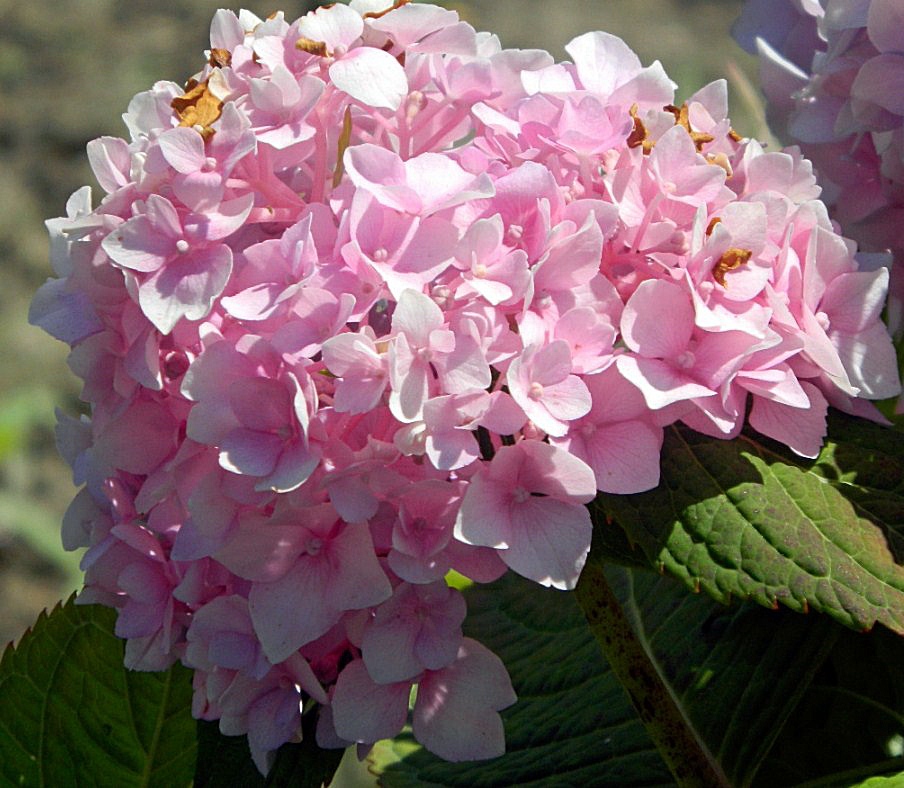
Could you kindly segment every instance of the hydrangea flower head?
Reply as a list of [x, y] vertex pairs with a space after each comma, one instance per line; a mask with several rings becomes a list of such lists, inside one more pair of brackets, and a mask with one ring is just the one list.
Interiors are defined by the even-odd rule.
[[425, 746], [450, 761], [494, 757], [505, 750], [500, 711], [516, 701], [505, 667], [486, 647], [462, 634], [465, 598], [443, 582], [449, 570], [486, 583], [510, 570], [554, 589], [574, 588], [589, 551], [592, 526], [587, 506], [597, 493], [636, 493], [657, 486], [663, 429], [678, 420], [714, 437], [733, 438], [746, 423], [804, 456], [815, 456], [824, 435], [826, 404], [870, 415], [868, 400], [898, 392], [894, 352], [879, 317], [888, 275], [858, 269], [852, 244], [835, 235], [807, 162], [795, 151], [768, 153], [730, 128], [724, 82], [710, 84], [677, 107], [672, 83], [658, 63], [644, 67], [622, 40], [593, 32], [571, 41], [563, 64], [544, 52], [509, 50], [439, 6], [382, 0], [354, 0], [320, 8], [295, 21], [219, 10], [212, 21], [207, 62], [185, 87], [162, 81], [133, 99], [125, 116], [131, 139], [101, 138], [88, 148], [104, 196], [93, 208], [88, 187], [72, 195], [66, 217], [49, 222], [55, 275], [35, 296], [30, 319], [72, 346], [71, 366], [82, 379], [91, 417], [60, 419], [59, 444], [81, 489], [64, 520], [64, 545], [85, 548], [83, 601], [115, 606], [130, 668], [158, 670], [178, 660], [195, 670], [194, 713], [229, 734], [247, 734], [256, 764], [265, 773], [278, 746], [299, 736], [302, 713], [316, 715], [320, 746], [368, 745], [400, 731], [414, 685], [413, 733]]
[[825, 199], [845, 233], [856, 239], [866, 252], [883, 253], [892, 252], [897, 263], [891, 267], [891, 291], [889, 301], [889, 324], [896, 335], [904, 329], [904, 234], [901, 220], [904, 212], [904, 5], [895, 0], [748, 0], [734, 30], [735, 38], [747, 50], [760, 56], [762, 84], [770, 123], [781, 138], [795, 142], [814, 163], [825, 191]]

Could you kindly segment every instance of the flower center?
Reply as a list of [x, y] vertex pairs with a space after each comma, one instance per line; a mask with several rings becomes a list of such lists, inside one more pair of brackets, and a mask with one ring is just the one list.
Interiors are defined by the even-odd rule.
[[539, 400], [542, 398], [544, 391], [543, 385], [538, 382], [532, 382], [530, 385], [527, 393], [529, 398], [535, 401]]
[[177, 252], [180, 254], [184, 254], [189, 251], [190, 245], [188, 241], [184, 239], [179, 239], [175, 244]]
[[694, 366], [695, 362], [695, 355], [691, 350], [686, 350], [677, 356], [676, 360], [676, 364], [683, 369], [688, 369]]
[[517, 486], [513, 491], [512, 496], [515, 503], [523, 503], [530, 498], [530, 492], [522, 486]]

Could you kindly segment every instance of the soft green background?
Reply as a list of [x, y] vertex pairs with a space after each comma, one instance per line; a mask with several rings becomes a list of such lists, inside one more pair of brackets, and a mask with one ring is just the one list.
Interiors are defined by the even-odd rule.
[[[64, 554], [59, 546], [58, 525], [73, 492], [67, 469], [57, 456], [53, 443], [54, 406], [78, 413], [77, 383], [65, 365], [66, 347], [26, 323], [28, 301], [50, 272], [43, 220], [62, 214], [68, 194], [92, 179], [85, 155], [85, 143], [98, 135], [126, 133], [120, 117], [132, 95], [160, 79], [183, 81], [201, 66], [210, 19], [220, 0], [37, 0], [0, 0], [0, 255], [3, 277], [0, 289], [0, 645], [19, 636], [41, 609], [69, 593], [78, 583], [77, 557]], [[743, 134], [762, 136], [765, 132], [757, 106], [754, 62], [731, 43], [728, 30], [741, 5], [740, 0], [475, 0], [448, 3], [479, 29], [497, 31], [506, 47], [543, 47], [564, 59], [563, 45], [573, 36], [590, 29], [603, 29], [623, 37], [647, 64], [658, 57], [679, 86], [679, 99], [719, 76], [730, 77], [735, 127]], [[275, 9], [272, 1], [250, 0], [244, 6], [263, 16]], [[301, 0], [282, 6], [292, 19], [310, 6]]]

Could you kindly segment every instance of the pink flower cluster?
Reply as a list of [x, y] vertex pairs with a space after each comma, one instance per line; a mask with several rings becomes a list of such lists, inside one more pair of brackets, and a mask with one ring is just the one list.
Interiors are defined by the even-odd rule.
[[[834, 219], [866, 250], [876, 252], [892, 251], [896, 260], [904, 260], [904, 4], [899, 0], [749, 0], [732, 32], [745, 49], [760, 56], [762, 87], [767, 98], [770, 123], [781, 138], [796, 141], [815, 166]], [[892, 267], [889, 321], [894, 334], [904, 332], [904, 261]]]
[[88, 155], [106, 197], [93, 209], [87, 187], [70, 198], [67, 217], [49, 222], [55, 277], [40, 289], [32, 306], [31, 320], [72, 346], [71, 367], [82, 379], [91, 417], [60, 419], [59, 444], [82, 488], [64, 518], [64, 546], [85, 548], [83, 601], [115, 606], [130, 668], [156, 670], [179, 660], [195, 670], [195, 713], [230, 734], [247, 733], [256, 762], [265, 772], [274, 749], [299, 735], [301, 713], [317, 714], [321, 746], [368, 745], [401, 730], [414, 684], [413, 732], [427, 748], [449, 760], [493, 757], [505, 749], [500, 711], [516, 700], [505, 667], [486, 647], [462, 635], [465, 599], [444, 581], [450, 569], [480, 583], [512, 570], [545, 586], [573, 589], [590, 548], [591, 520], [586, 506], [598, 492], [635, 493], [657, 485], [664, 426], [679, 420], [707, 434], [731, 439], [745, 423], [808, 457], [820, 450], [828, 404], [870, 415], [869, 399], [899, 391], [893, 349], [880, 318], [887, 271], [858, 271], [852, 244], [834, 233], [807, 162], [795, 151], [767, 153], [729, 128], [724, 82], [708, 85], [679, 107], [661, 65], [644, 66], [621, 40], [605, 33], [582, 34], [566, 47], [572, 63], [556, 63], [547, 52], [508, 50], [439, 6], [354, 0], [319, 9], [295, 21], [217, 11], [207, 65], [185, 88], [164, 81], [134, 98], [125, 117], [132, 139], [98, 138]]

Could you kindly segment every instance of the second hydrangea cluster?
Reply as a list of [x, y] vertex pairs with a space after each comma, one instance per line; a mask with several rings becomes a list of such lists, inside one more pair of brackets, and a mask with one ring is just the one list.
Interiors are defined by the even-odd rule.
[[100, 138], [88, 152], [104, 198], [93, 208], [87, 187], [70, 198], [67, 217], [49, 222], [55, 277], [34, 298], [31, 320], [69, 344], [91, 418], [60, 418], [59, 442], [82, 488], [65, 517], [64, 545], [86, 548], [84, 601], [114, 606], [129, 667], [156, 671], [179, 660], [195, 670], [195, 713], [230, 734], [247, 734], [255, 761], [266, 772], [273, 750], [299, 736], [301, 713], [317, 714], [320, 746], [367, 745], [401, 730], [414, 686], [413, 733], [426, 747], [449, 760], [493, 757], [505, 749], [500, 710], [516, 701], [505, 667], [487, 648], [462, 634], [465, 598], [443, 580], [451, 570], [482, 583], [510, 570], [548, 587], [574, 588], [591, 544], [590, 502], [599, 491], [630, 494], [657, 486], [663, 428], [677, 420], [709, 435], [732, 439], [746, 424], [807, 457], [823, 443], [827, 405], [870, 416], [870, 400], [898, 393], [894, 351], [881, 319], [888, 271], [859, 269], [851, 243], [833, 230], [809, 164], [797, 151], [769, 152], [730, 128], [724, 82], [713, 83], [677, 105], [673, 85], [658, 62], [646, 68], [621, 40], [605, 33], [583, 34], [565, 47], [572, 62], [558, 63], [544, 50], [509, 50], [440, 7], [383, 0], [351, 0], [292, 20], [219, 11], [213, 19], [207, 64], [185, 87], [162, 81], [134, 98], [125, 116], [131, 140]]

